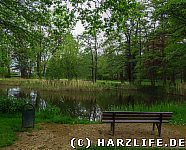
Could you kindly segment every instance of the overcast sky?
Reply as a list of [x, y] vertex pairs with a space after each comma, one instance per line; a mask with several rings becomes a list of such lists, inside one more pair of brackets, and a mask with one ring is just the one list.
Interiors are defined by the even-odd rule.
[[74, 29], [73, 31], [72, 29], [72, 34], [75, 36], [82, 34], [84, 30], [84, 28], [81, 22], [82, 21], [78, 21]]
[[[82, 23], [80, 22], [82, 21], [78, 21], [73, 31], [72, 32], [73, 35], [76, 36], [82, 34], [85, 29]], [[91, 4], [89, 5], [86, 4], [88, 3], [85, 3], [80, 7], [85, 8], [89, 8], [87, 9], [92, 10], [96, 8], [97, 7], [99, 7], [101, 0], [95, 1], [98, 3], [96, 3], [93, 1], [89, 1], [87, 2]], [[106, 14], [105, 11], [102, 15], [102, 19], [107, 18], [108, 18], [108, 15], [110, 15], [110, 12], [106, 11]], [[67, 0], [67, 6], [71, 11], [73, 8], [73, 7]], [[76, 14], [77, 16], [79, 15], [77, 14]]]

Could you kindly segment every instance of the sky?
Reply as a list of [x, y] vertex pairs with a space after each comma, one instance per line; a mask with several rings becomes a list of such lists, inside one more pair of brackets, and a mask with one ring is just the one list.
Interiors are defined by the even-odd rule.
[[84, 25], [80, 22], [82, 21], [78, 21], [74, 29], [73, 31], [72, 29], [72, 34], [75, 36], [81, 35], [85, 29], [83, 26]]
[[[80, 22], [82, 21], [78, 21], [73, 31], [72, 32], [73, 35], [76, 36], [77, 36], [83, 33], [85, 29], [82, 23]], [[93, 1], [89, 1], [87, 2], [91, 4], [89, 5], [86, 4], [88, 3], [84, 3], [81, 7], [83, 8], [87, 8], [91, 10], [95, 9], [95, 7], [100, 5], [101, 0], [97, 0], [96, 3]], [[102, 15], [102, 19], [104, 18], [108, 18], [108, 15], [111, 13], [107, 11], [106, 10], [106, 14], [105, 11]], [[71, 11], [73, 8], [73, 7], [67, 0], [67, 6]], [[78, 14], [75, 15], [78, 16]]]

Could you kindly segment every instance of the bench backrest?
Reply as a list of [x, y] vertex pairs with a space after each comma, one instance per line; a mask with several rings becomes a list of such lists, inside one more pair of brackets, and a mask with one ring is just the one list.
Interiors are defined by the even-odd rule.
[[103, 112], [102, 113], [102, 122], [116, 121], [119, 120], [127, 120], [131, 121], [146, 120], [146, 122], [150, 122], [154, 120], [158, 120], [162, 122], [168, 122], [168, 121], [172, 116], [172, 112], [138, 112], [122, 111], [105, 111]]

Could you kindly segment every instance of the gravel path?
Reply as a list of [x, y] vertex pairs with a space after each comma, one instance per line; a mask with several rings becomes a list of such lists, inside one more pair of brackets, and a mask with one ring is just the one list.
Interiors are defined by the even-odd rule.
[[[57, 124], [53, 124], [49, 123], [51, 124], [39, 124], [39, 125], [41, 129], [35, 129], [31, 132], [24, 132], [18, 133], [18, 138], [14, 144], [8, 147], [2, 148], [0, 149], [5, 150], [41, 150], [39, 149], [48, 150], [71, 150], [70, 141], [73, 138], [81, 138], [83, 139], [88, 138], [92, 141], [92, 145], [97, 144], [97, 140], [101, 138], [101, 139], [104, 138], [105, 140], [112, 139], [120, 138], [124, 140], [127, 138], [134, 138], [139, 140], [143, 138], [147, 139], [147, 140], [151, 138], [158, 138], [158, 134], [156, 129], [154, 133], [152, 130], [152, 124], [118, 124], [116, 125], [115, 136], [112, 136], [110, 130], [110, 125], [108, 124], [98, 124], [78, 125]], [[179, 126], [163, 124], [162, 131], [162, 138], [164, 142], [168, 142], [170, 138], [174, 138], [176, 139], [180, 138], [184, 138], [186, 142], [186, 126]]]

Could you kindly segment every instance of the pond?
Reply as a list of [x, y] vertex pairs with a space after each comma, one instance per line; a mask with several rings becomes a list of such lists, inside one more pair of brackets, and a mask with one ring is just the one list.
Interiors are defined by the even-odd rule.
[[22, 89], [19, 87], [0, 87], [0, 96], [2, 95], [11, 96], [19, 98], [25, 98], [29, 100], [29, 103], [32, 103], [36, 109], [44, 109], [50, 104], [59, 107], [63, 114], [67, 114], [71, 116], [87, 119], [91, 121], [95, 121], [100, 119], [101, 112], [105, 110], [109, 110], [114, 107], [120, 106], [131, 107], [134, 109], [136, 105], [141, 104], [146, 106], [144, 107], [150, 107], [159, 103], [163, 101], [168, 103], [172, 101], [179, 103], [181, 103], [184, 101], [185, 97], [170, 95], [165, 94], [164, 90], [160, 88], [144, 88], [138, 91], [134, 90], [132, 91], [128, 90], [124, 91], [114, 91], [90, 92], [85, 92], [81, 91], [81, 92], [66, 91], [56, 92], [44, 91], [28, 90]]

